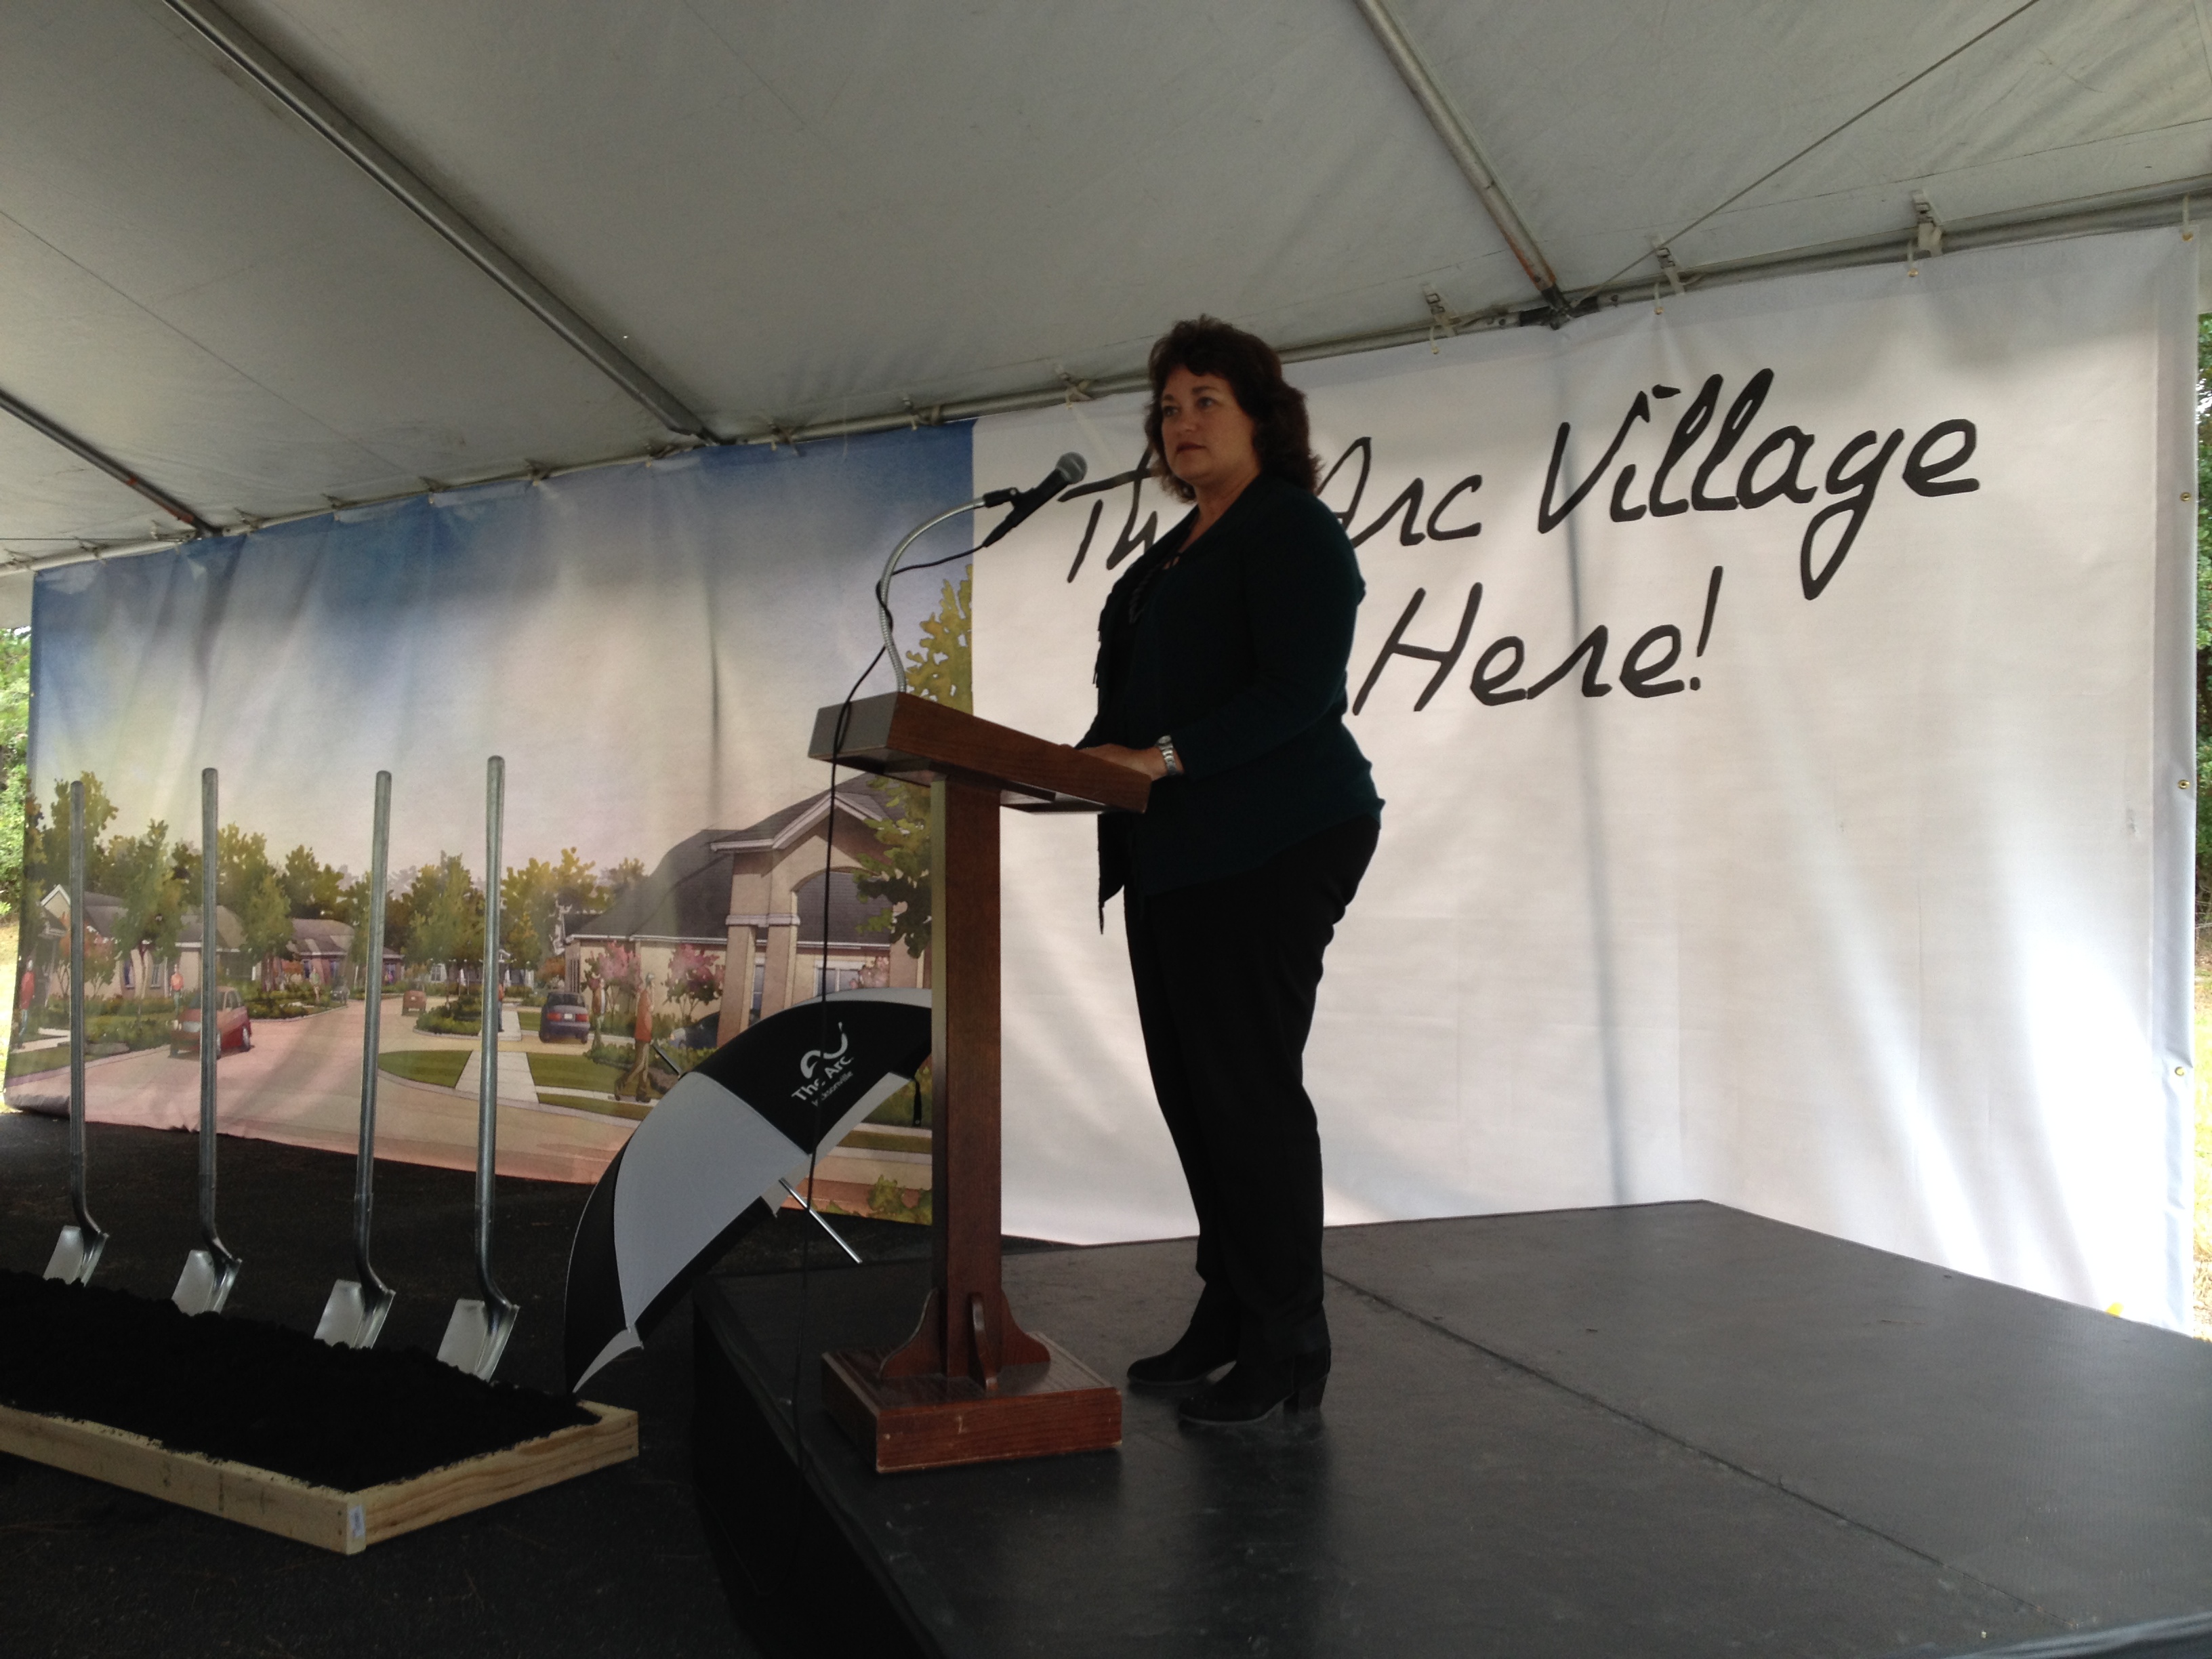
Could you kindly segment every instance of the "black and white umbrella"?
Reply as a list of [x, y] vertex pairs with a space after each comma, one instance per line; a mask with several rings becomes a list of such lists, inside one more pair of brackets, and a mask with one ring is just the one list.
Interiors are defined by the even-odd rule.
[[881, 989], [840, 993], [779, 1012], [750, 1027], [682, 1078], [638, 1127], [601, 1177], [580, 1218], [571, 1255], [565, 1301], [565, 1367], [572, 1392], [612, 1359], [636, 1346], [697, 1273], [713, 1263], [742, 1230], [782, 1204], [784, 1181], [798, 1185], [817, 1147], [835, 1146], [870, 1112], [912, 1079], [932, 1049], [929, 991]]

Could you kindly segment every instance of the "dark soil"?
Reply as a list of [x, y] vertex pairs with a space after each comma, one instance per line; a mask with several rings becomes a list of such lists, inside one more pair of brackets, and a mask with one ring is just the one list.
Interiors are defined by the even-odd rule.
[[[398, 1537], [349, 1558], [16, 1458], [0, 1457], [0, 1654], [15, 1659], [747, 1659], [757, 1652], [736, 1630], [691, 1497], [691, 1314], [684, 1307], [634, 1353], [594, 1378], [591, 1398], [640, 1411], [640, 1458]], [[222, 1236], [246, 1264], [222, 1321], [265, 1320], [310, 1334], [335, 1278], [351, 1278], [352, 1157], [224, 1137], [222, 1140]], [[91, 1209], [112, 1235], [93, 1285], [165, 1302], [198, 1236], [196, 1135], [90, 1124]], [[375, 1265], [400, 1296], [375, 1352], [434, 1351], [456, 1297], [475, 1297], [470, 1173], [389, 1164], [377, 1171]], [[524, 1310], [498, 1375], [552, 1395], [561, 1392], [561, 1302], [568, 1245], [587, 1188], [501, 1179], [496, 1273]], [[0, 1114], [0, 1265], [33, 1273], [42, 1267], [68, 1215], [65, 1122]]]
[[[640, 1412], [639, 1458], [343, 1556], [18, 1459], [0, 1455], [0, 1656], [63, 1659], [749, 1659], [757, 1651], [733, 1625], [692, 1497], [693, 1319], [681, 1306], [633, 1353], [593, 1377], [591, 1397]], [[222, 1236], [246, 1264], [221, 1322], [275, 1321], [307, 1340], [334, 1279], [351, 1277], [352, 1157], [224, 1137], [222, 1140]], [[111, 1236], [94, 1283], [162, 1306], [198, 1235], [196, 1135], [90, 1124], [90, 1208]], [[429, 1356], [456, 1297], [474, 1296], [471, 1173], [390, 1164], [377, 1169], [375, 1265], [400, 1295], [375, 1352]], [[501, 1285], [524, 1309], [499, 1374], [550, 1394], [562, 1389], [562, 1304], [568, 1248], [588, 1188], [501, 1178], [495, 1263]], [[35, 1273], [69, 1215], [65, 1122], [0, 1113], [0, 1263]], [[791, 1210], [738, 1241], [720, 1273], [843, 1272], [846, 1259], [806, 1218]], [[927, 1229], [860, 1218], [834, 1218], [840, 1231], [870, 1261], [928, 1256]], [[34, 1365], [54, 1349], [8, 1341], [0, 1364]], [[821, 1650], [841, 1651], [837, 1609], [824, 1610]]]
[[338, 1348], [276, 1324], [234, 1317], [187, 1317], [171, 1304], [94, 1285], [69, 1285], [20, 1273], [0, 1273], [0, 1401], [27, 1410], [99, 1423], [151, 1438], [173, 1449], [234, 1461], [347, 1492], [401, 1480], [594, 1419], [574, 1403], [508, 1383], [483, 1382], [418, 1350]]

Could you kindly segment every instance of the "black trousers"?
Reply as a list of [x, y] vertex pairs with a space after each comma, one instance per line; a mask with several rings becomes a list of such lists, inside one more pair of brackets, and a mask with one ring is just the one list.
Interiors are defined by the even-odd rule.
[[1196, 1269], [1206, 1285], [1200, 1319], [1236, 1317], [1243, 1355], [1266, 1358], [1318, 1352], [1329, 1345], [1322, 1304], [1322, 1173], [1316, 1119], [1303, 1082], [1303, 1061], [1326, 949], [1368, 866], [1380, 831], [1376, 819], [1362, 816], [1319, 833], [1247, 873], [1124, 902], [1137, 1002], [1155, 1091], [1185, 1173], [1200, 1224]]

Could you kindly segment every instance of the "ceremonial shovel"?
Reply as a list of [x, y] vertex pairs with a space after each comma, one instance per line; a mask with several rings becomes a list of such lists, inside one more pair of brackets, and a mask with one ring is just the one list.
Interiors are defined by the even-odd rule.
[[334, 1345], [368, 1349], [374, 1345], [397, 1296], [377, 1275], [371, 1263], [370, 1245], [386, 906], [386, 890], [392, 775], [388, 771], [379, 771], [375, 779], [365, 973], [364, 1044], [354, 1214], [354, 1248], [357, 1279], [336, 1281], [319, 1323], [315, 1337]]
[[498, 988], [504, 761], [495, 755], [488, 763], [484, 947], [480, 1017], [479, 1108], [475, 1218], [476, 1265], [481, 1298], [457, 1300], [436, 1358], [488, 1381], [495, 1370], [520, 1313], [519, 1306], [501, 1292], [493, 1276], [491, 1263], [495, 1209], [498, 1042], [499, 1035]]
[[69, 1282], [89, 1282], [108, 1237], [89, 1215], [86, 1197], [84, 956], [85, 952], [84, 901], [86, 852], [83, 783], [79, 780], [69, 785], [71, 810], [69, 875], [70, 1022], [69, 1057], [70, 1088], [68, 1146], [70, 1200], [76, 1222], [62, 1230], [43, 1277]]
[[200, 1072], [199, 1217], [203, 1246], [191, 1251], [173, 1296], [173, 1304], [188, 1315], [222, 1311], [242, 1264], [222, 1243], [216, 1229], [216, 1067], [222, 1043], [219, 1023], [217, 900], [219, 853], [218, 779], [216, 768], [203, 770], [201, 1013], [199, 1047]]

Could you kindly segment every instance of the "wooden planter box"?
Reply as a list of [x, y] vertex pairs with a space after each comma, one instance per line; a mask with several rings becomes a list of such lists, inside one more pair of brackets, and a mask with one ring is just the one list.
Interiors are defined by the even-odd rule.
[[632, 1410], [580, 1401], [598, 1420], [403, 1480], [356, 1492], [342, 1492], [244, 1464], [169, 1449], [143, 1437], [103, 1425], [0, 1407], [0, 1450], [347, 1555], [357, 1554], [374, 1543], [636, 1456], [638, 1421]]

